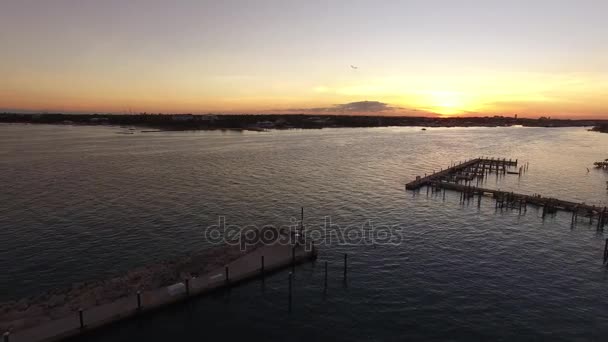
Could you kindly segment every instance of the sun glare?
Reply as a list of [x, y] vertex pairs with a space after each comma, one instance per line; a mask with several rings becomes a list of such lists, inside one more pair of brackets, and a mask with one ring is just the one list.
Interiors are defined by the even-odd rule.
[[443, 115], [452, 115], [462, 113], [464, 110], [465, 104], [461, 94], [456, 92], [439, 91], [441, 92], [430, 92], [429, 104], [433, 111]]

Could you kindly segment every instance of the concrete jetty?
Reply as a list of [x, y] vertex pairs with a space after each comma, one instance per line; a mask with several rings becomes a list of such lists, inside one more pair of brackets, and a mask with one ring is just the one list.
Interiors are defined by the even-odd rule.
[[314, 247], [308, 243], [307, 247], [276, 243], [262, 246], [223, 267], [199, 277], [194, 277], [172, 285], [139, 293], [133, 296], [125, 297], [105, 305], [96, 306], [86, 310], [24, 330], [18, 331], [4, 336], [5, 341], [16, 342], [55, 341], [85, 333], [117, 321], [183, 301], [191, 297], [205, 294], [218, 289], [227, 288], [244, 281], [250, 280], [265, 274], [314, 259], [317, 253]]

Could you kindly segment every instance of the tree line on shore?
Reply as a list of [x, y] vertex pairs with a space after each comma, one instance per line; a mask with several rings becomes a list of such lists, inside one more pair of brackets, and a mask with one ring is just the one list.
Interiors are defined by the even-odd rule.
[[392, 116], [334, 115], [282, 114], [270, 114], [266, 115], [248, 114], [199, 115], [185, 114], [75, 114], [53, 113], [0, 113], [0, 122], [11, 123], [75, 124], [84, 124], [135, 125], [166, 129], [206, 129], [295, 128], [354, 127], [418, 126], [427, 127], [509, 126], [518, 125], [533, 127], [570, 127], [595, 126], [594, 130], [608, 132], [608, 120], [583, 120], [555, 119], [544, 117], [537, 119], [497, 116], [487, 117], [414, 117]]

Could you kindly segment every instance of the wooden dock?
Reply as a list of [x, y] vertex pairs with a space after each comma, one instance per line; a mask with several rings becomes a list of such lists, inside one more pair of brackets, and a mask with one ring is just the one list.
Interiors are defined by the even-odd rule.
[[595, 162], [594, 165], [594, 167], [604, 169], [608, 169], [608, 160], [604, 160], [606, 161]]
[[[406, 190], [415, 190], [421, 187], [430, 185], [433, 182], [445, 181], [472, 180], [476, 177], [482, 178], [493, 172], [506, 174], [511, 166], [518, 166], [518, 160], [494, 158], [476, 158], [453, 165], [448, 168], [433, 173], [429, 175], [422, 176], [417, 176], [415, 180], [406, 184]], [[521, 167], [518, 173], [520, 175], [523, 169]]]
[[444, 170], [420, 177], [406, 185], [406, 190], [418, 190], [422, 187], [426, 187], [433, 192], [449, 190], [461, 192], [461, 203], [478, 200], [476, 205], [480, 206], [482, 197], [490, 197], [494, 199], [496, 208], [516, 209], [520, 212], [527, 211], [527, 206], [532, 205], [543, 208], [543, 217], [558, 211], [572, 212], [572, 222], [575, 223], [580, 215], [588, 218], [591, 225], [596, 219], [597, 229], [602, 229], [608, 221], [608, 208], [562, 200], [538, 195], [530, 195], [473, 186], [471, 182], [477, 178], [477, 184], [492, 172], [498, 175], [515, 174], [521, 176], [528, 168], [528, 163], [519, 167], [517, 172], [508, 170], [512, 167], [518, 167], [518, 161], [496, 158], [477, 158], [453, 165]]

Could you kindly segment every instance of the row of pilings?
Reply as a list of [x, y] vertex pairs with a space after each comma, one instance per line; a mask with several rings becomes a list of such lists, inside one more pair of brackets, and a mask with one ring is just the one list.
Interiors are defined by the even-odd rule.
[[475, 201], [479, 208], [483, 196], [494, 198], [495, 209], [501, 211], [505, 209], [516, 210], [520, 213], [526, 213], [529, 205], [532, 205], [542, 210], [542, 218], [545, 219], [547, 215], [553, 215], [559, 211], [572, 212], [571, 222], [574, 226], [579, 220], [579, 215], [589, 219], [589, 225], [595, 224], [598, 230], [602, 230], [608, 222], [608, 207], [600, 208], [592, 206], [567, 202], [552, 198], [548, 198], [537, 195], [532, 196], [510, 192], [479, 188], [471, 185], [466, 185], [443, 182], [432, 182], [426, 187], [427, 198], [430, 194], [433, 196], [441, 195], [445, 202], [446, 194], [446, 190], [454, 190], [459, 192], [459, 203], [465, 205]]

